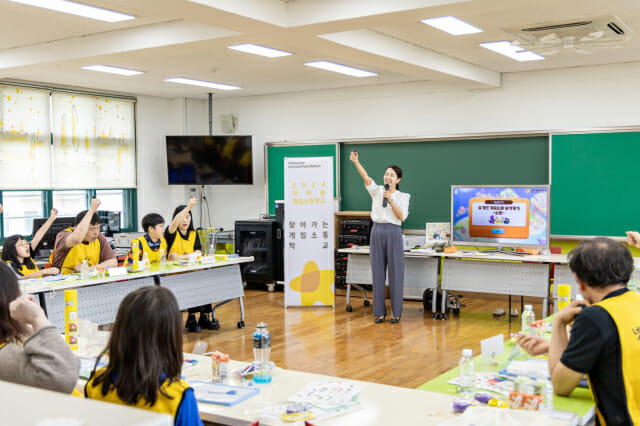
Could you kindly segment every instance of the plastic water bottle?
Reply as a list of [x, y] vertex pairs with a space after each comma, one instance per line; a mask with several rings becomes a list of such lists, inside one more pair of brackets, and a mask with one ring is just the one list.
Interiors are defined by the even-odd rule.
[[473, 399], [475, 394], [475, 371], [474, 362], [472, 356], [473, 354], [471, 349], [464, 349], [462, 352], [462, 356], [459, 363], [459, 379], [458, 392], [460, 396], [465, 399]]
[[164, 249], [160, 248], [159, 251], [159, 263], [160, 267], [164, 267], [166, 264], [166, 255]]
[[85, 258], [82, 262], [80, 272], [80, 278], [83, 280], [85, 280], [89, 278], [89, 267], [86, 259]]
[[522, 313], [521, 333], [529, 335], [533, 334], [533, 329], [532, 331], [531, 323], [535, 321], [535, 315], [533, 311], [532, 305], [525, 305], [525, 309]]
[[257, 328], [253, 335], [254, 364], [255, 370], [253, 380], [257, 383], [269, 383], [272, 379], [271, 369], [269, 364], [271, 341], [271, 336], [264, 322], [260, 322], [257, 326]]
[[146, 251], [143, 254], [144, 271], [145, 270], [149, 270], [150, 264], [149, 257]]
[[550, 415], [554, 409], [553, 401], [554, 397], [554, 392], [552, 382], [548, 379], [543, 379], [544, 386], [542, 387], [543, 395], [543, 401], [541, 409], [543, 412]]

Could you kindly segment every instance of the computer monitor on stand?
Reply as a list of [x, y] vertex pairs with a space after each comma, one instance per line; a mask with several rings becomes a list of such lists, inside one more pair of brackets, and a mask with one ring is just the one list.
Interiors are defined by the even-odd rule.
[[[75, 217], [57, 217], [46, 233], [36, 249], [36, 251], [42, 251], [38, 256], [48, 256], [54, 247], [57, 234], [61, 231], [74, 226]], [[49, 218], [33, 218], [32, 238], [38, 230]]]

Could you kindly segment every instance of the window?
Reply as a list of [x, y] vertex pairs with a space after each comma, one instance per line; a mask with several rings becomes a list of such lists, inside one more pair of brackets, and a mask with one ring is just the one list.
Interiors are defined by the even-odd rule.
[[88, 208], [88, 195], [86, 191], [80, 190], [76, 190], [74, 191], [53, 191], [53, 203], [52, 207], [58, 209], [58, 216], [63, 217], [75, 217], [80, 212]]
[[42, 191], [7, 191], [2, 193], [3, 209], [3, 230], [4, 236], [10, 236], [16, 234], [28, 236], [32, 234], [33, 219], [43, 217], [44, 210], [43, 195]]
[[116, 212], [120, 213], [120, 226], [124, 227], [128, 226], [123, 222], [124, 203], [125, 205], [124, 194], [124, 190], [96, 190], [96, 198], [101, 199], [101, 204], [99, 210], [103, 211], [107, 211]]

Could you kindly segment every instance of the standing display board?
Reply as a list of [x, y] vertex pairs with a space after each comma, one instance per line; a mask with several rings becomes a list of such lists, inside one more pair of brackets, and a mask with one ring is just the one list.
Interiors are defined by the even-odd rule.
[[275, 214], [275, 200], [284, 200], [284, 157], [316, 157], [327, 156], [334, 158], [333, 167], [334, 172], [333, 185], [333, 193], [330, 197], [338, 197], [337, 191], [338, 173], [337, 169], [338, 161], [338, 143], [320, 144], [267, 144], [265, 151], [265, 159], [267, 179], [267, 211], [271, 214]]
[[333, 157], [307, 157], [305, 158], [284, 158], [285, 215], [283, 227], [284, 237], [285, 281], [285, 308], [291, 306], [335, 306], [334, 275], [334, 211], [332, 195], [334, 168]]

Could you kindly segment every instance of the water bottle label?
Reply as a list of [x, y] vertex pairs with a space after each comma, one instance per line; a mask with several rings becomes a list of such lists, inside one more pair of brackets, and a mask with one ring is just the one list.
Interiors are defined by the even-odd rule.
[[262, 343], [261, 334], [257, 333], [256, 332], [253, 336], [253, 348], [257, 349], [261, 349], [262, 347]]

